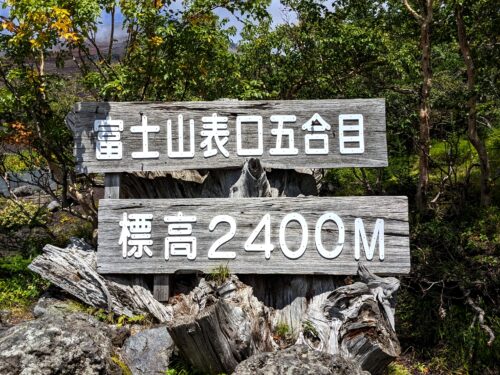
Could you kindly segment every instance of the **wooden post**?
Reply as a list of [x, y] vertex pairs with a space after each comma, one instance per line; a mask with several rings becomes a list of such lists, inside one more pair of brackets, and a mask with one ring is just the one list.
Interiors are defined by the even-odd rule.
[[159, 275], [155, 275], [154, 278], [153, 295], [155, 299], [161, 302], [165, 302], [168, 301], [170, 294], [170, 286], [171, 276], [166, 274]]
[[104, 177], [105, 177], [104, 183], [105, 187], [105, 192], [104, 197], [107, 199], [119, 199], [120, 197], [120, 186], [121, 174], [119, 173], [105, 173]]

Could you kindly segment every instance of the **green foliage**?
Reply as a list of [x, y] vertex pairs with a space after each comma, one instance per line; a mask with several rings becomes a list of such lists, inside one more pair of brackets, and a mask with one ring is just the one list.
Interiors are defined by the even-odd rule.
[[104, 322], [117, 325], [118, 327], [122, 327], [123, 325], [130, 324], [147, 325], [151, 324], [151, 320], [147, 316], [143, 315], [132, 315], [134, 316], [119, 315], [119, 316], [102, 308], [91, 307], [78, 303], [74, 303], [75, 310], [78, 311], [84, 312], [93, 316], [97, 319]]
[[390, 364], [388, 368], [388, 375], [411, 375], [411, 374], [407, 368], [401, 364], [396, 362], [394, 362]]
[[68, 244], [71, 237], [82, 238], [89, 243], [92, 243], [93, 229], [92, 224], [88, 221], [87, 221], [65, 212], [58, 212], [53, 215], [53, 219], [51, 221], [50, 230], [53, 237], [51, 241], [56, 246], [64, 247]]
[[314, 325], [308, 320], [306, 320], [302, 322], [302, 324], [303, 332], [306, 337], [309, 337], [313, 339], [318, 339], [318, 333]]
[[500, 286], [500, 244], [499, 240], [500, 226], [500, 213], [497, 207], [483, 210], [464, 204], [458, 215], [454, 215], [452, 210], [438, 212], [440, 216], [431, 219], [416, 221], [411, 225], [412, 233], [412, 274], [404, 283], [398, 298], [398, 307], [396, 311], [398, 316], [400, 337], [405, 345], [420, 348], [419, 353], [433, 373], [450, 373], [454, 372], [473, 373], [487, 373], [492, 370], [492, 364], [499, 362], [500, 344], [496, 339], [491, 347], [486, 344], [489, 337], [477, 322], [476, 312], [465, 302], [466, 294], [470, 296], [481, 309], [485, 310], [485, 323], [495, 332], [496, 337], [500, 332], [500, 322], [494, 305], [489, 303], [489, 299], [496, 294]]
[[170, 360], [169, 367], [165, 372], [166, 375], [203, 375], [203, 373], [193, 368], [185, 359], [174, 354]]
[[[93, 185], [75, 177], [71, 134], [63, 120], [76, 100], [212, 100], [222, 98], [256, 99], [385, 98], [389, 160], [388, 168], [354, 168], [328, 171], [325, 180], [330, 195], [409, 195], [411, 209], [418, 179], [418, 110], [421, 84], [419, 26], [400, 0], [338, 1], [329, 7], [324, 2], [305, 0], [283, 0], [282, 5], [293, 13], [296, 20], [275, 25], [267, 14], [268, 0], [242, 1], [189, 0], [181, 2], [140, 0], [84, 0], [72, 2], [60, 0], [9, 0], [0, 34], [0, 174], [44, 168], [67, 187], [55, 191], [68, 210], [68, 185], [84, 192]], [[474, 311], [463, 303], [465, 292], [485, 311], [485, 321], [498, 334], [498, 309], [495, 298], [499, 289], [499, 215], [500, 189], [496, 188], [500, 159], [499, 50], [498, 45], [499, 3], [493, 0], [461, 1], [435, 1], [431, 40], [432, 63], [430, 181], [428, 211], [411, 216], [412, 274], [404, 280], [397, 312], [403, 347], [414, 347], [418, 362], [407, 370], [418, 373], [487, 373], [498, 358], [498, 341], [490, 348], [485, 346], [485, 333], [474, 320]], [[70, 234], [91, 239], [93, 226], [64, 214], [50, 215], [32, 204], [22, 203], [22, 208], [0, 200], [0, 232], [25, 237], [22, 247], [26, 253], [39, 251], [46, 237], [22, 233], [21, 228], [51, 227], [52, 242], [64, 247]], [[468, 99], [477, 93], [477, 117], [480, 137], [485, 141], [492, 169], [492, 208], [479, 211], [479, 178], [478, 157], [467, 136]], [[35, 276], [26, 272], [21, 260], [7, 262], [11, 268], [16, 261], [21, 270], [2, 278], [2, 301], [28, 301], [41, 290]], [[122, 29], [126, 31], [128, 43], [120, 55], [113, 46], [103, 46], [95, 40], [102, 12], [111, 13], [119, 10], [123, 17]], [[466, 68], [458, 46], [455, 10], [458, 3], [462, 8], [476, 74], [474, 91], [466, 89]], [[240, 40], [235, 44], [235, 28], [212, 11], [219, 6], [236, 15], [244, 25]], [[227, 266], [220, 266], [207, 277], [221, 284], [231, 275]], [[102, 319], [125, 325], [131, 318], [111, 316], [104, 310], [94, 311]], [[78, 62], [77, 72], [68, 77], [61, 68], [73, 55]], [[170, 375], [194, 373], [187, 365], [167, 370]], [[406, 373], [397, 363], [390, 368], [393, 373]], [[421, 11], [418, 1], [410, 1], [417, 11]], [[303, 331], [315, 335], [306, 322]], [[96, 213], [73, 210], [91, 217]], [[3, 152], [13, 146], [20, 152]], [[279, 329], [286, 336], [285, 326]]]
[[46, 225], [49, 217], [49, 212], [43, 207], [29, 201], [18, 200], [20, 201], [8, 200], [5, 206], [0, 212], [0, 230], [14, 230], [24, 226], [33, 227]]
[[35, 152], [27, 150], [23, 150], [19, 153], [7, 154], [3, 156], [3, 165], [6, 170], [12, 173], [19, 173], [29, 171], [32, 167], [40, 162], [40, 156]]
[[48, 287], [49, 283], [41, 278], [36, 274], [26, 268], [31, 263], [31, 259], [27, 259], [18, 255], [15, 256], [0, 258], [0, 309], [11, 309], [18, 308], [25, 309], [29, 307], [41, 294]]
[[231, 273], [229, 268], [228, 265], [219, 265], [219, 266], [210, 271], [210, 272], [207, 276], [207, 280], [214, 281], [217, 285], [221, 285], [222, 284], [230, 277]]
[[292, 332], [290, 326], [285, 322], [279, 322], [275, 327], [274, 332], [277, 336], [281, 338], [285, 338], [289, 336]]
[[143, 315], [134, 315], [131, 317], [129, 317], [125, 315], [120, 315], [117, 320], [116, 318], [116, 323], [119, 327], [124, 325], [127, 324], [143, 324], [147, 322], [147, 317]]

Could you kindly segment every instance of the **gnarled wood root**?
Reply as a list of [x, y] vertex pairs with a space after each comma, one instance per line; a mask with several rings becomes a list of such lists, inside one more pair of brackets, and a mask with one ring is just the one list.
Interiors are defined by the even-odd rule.
[[106, 309], [120, 315], [132, 316], [141, 314], [154, 316], [159, 322], [168, 322], [172, 316], [171, 307], [162, 304], [156, 300], [148, 289], [141, 285], [129, 285], [120, 282], [120, 278], [106, 278], [98, 274], [96, 270], [96, 251], [80, 240], [72, 239], [72, 243], [64, 249], [51, 245], [47, 245], [43, 248], [44, 253], [33, 260], [29, 268], [51, 282], [90, 306]]
[[360, 264], [358, 273], [363, 281], [337, 288], [327, 296], [323, 295], [324, 301], [310, 305], [303, 322], [302, 329], [299, 335], [298, 343], [307, 345], [315, 349], [332, 354], [339, 354], [344, 357], [353, 359], [360, 364], [362, 369], [374, 374], [382, 373], [387, 367], [400, 353], [399, 342], [394, 330], [394, 312], [392, 308], [394, 301], [394, 294], [399, 286], [399, 281], [392, 277], [383, 278], [375, 276], [364, 266]]

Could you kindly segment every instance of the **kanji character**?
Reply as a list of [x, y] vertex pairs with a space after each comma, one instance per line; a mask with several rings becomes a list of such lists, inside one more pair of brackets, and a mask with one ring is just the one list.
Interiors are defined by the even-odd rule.
[[159, 152], [155, 151], [149, 151], [149, 147], [148, 134], [151, 133], [158, 133], [160, 129], [159, 130], [159, 126], [148, 126], [147, 116], [141, 114], [141, 126], [132, 126], [130, 130], [133, 133], [142, 133], [142, 151], [138, 152], [132, 152], [132, 158], [141, 159], [159, 158]]
[[[118, 243], [122, 246], [122, 255], [124, 259], [133, 255], [137, 258], [141, 258], [144, 251], [148, 256], [152, 257], [152, 251], [148, 246], [152, 246], [153, 242], [151, 238], [151, 232], [152, 228], [151, 221], [154, 215], [150, 214], [133, 214], [127, 215], [127, 213], [123, 213], [123, 219], [118, 223], [122, 228]], [[129, 251], [128, 248], [129, 245], [133, 247]]]
[[173, 151], [172, 122], [170, 119], [167, 122], [167, 151], [168, 157], [173, 158], [190, 158], [194, 157], [195, 149], [195, 140], [194, 125], [194, 121], [192, 118], [189, 122], [190, 136], [190, 147], [189, 151], [184, 151], [184, 130], [183, 117], [181, 113], [178, 117], [178, 139], [179, 147], [178, 151]]
[[196, 249], [196, 237], [192, 236], [192, 223], [195, 223], [197, 220], [195, 216], [183, 216], [182, 211], [176, 214], [178, 215], [164, 217], [164, 221], [168, 224], [167, 232], [169, 236], [165, 238], [165, 260], [168, 260], [172, 256], [185, 256], [190, 260], [194, 260], [197, 254]]
[[95, 131], [97, 136], [96, 149], [96, 160], [118, 160], [122, 159], [122, 150], [121, 133], [123, 130], [123, 120], [112, 120], [108, 115], [108, 118], [104, 120], [98, 120], [94, 121], [94, 133]]
[[[294, 130], [289, 128], [285, 130], [283, 127], [285, 122], [296, 122], [296, 115], [272, 115], [270, 119], [272, 123], [273, 122], [277, 122], [279, 126], [275, 129], [271, 129], [271, 134], [277, 136], [276, 141], [276, 148], [271, 148], [269, 151], [270, 155], [298, 155], [298, 149], [294, 145]], [[282, 147], [283, 136], [288, 136], [288, 147]]]
[[[225, 157], [229, 157], [229, 152], [223, 146], [228, 142], [229, 130], [227, 130], [228, 117], [218, 117], [215, 112], [212, 116], [202, 117], [203, 129], [200, 133], [202, 136], [207, 138], [200, 143], [201, 148], [207, 148], [204, 152], [204, 157], [211, 157], [216, 155], [219, 150]], [[212, 148], [214, 141], [217, 148]]]

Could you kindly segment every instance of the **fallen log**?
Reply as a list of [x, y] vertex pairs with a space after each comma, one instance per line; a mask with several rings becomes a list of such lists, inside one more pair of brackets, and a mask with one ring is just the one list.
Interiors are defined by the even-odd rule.
[[164, 305], [157, 301], [145, 286], [135, 283], [131, 285], [119, 278], [105, 278], [96, 272], [96, 251], [82, 240], [72, 239], [71, 245], [63, 249], [52, 245], [46, 245], [43, 250], [43, 254], [36, 257], [29, 266], [30, 269], [88, 305], [98, 308], [102, 308], [119, 315], [131, 316], [136, 315], [151, 315], [160, 322], [168, 322], [172, 316], [171, 307]]

